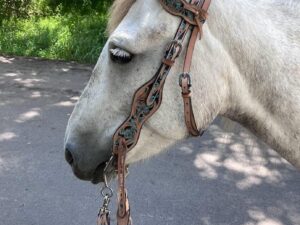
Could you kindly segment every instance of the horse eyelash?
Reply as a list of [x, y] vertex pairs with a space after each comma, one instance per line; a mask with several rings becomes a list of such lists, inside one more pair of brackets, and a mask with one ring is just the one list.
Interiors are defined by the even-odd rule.
[[127, 58], [131, 56], [131, 54], [122, 49], [118, 48], [112, 48], [114, 49], [110, 49], [111, 54], [113, 54], [115, 56], [120, 57]]
[[120, 48], [116, 47], [111, 49], [110, 50], [112, 60], [118, 63], [126, 63], [130, 62], [133, 56], [132, 54]]

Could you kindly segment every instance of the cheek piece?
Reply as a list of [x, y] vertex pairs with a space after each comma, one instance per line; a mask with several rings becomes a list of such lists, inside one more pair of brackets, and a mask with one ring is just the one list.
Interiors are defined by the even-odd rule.
[[108, 162], [104, 171], [104, 186], [101, 192], [104, 199], [104, 203], [99, 212], [98, 216], [97, 225], [110, 225], [110, 220], [109, 216], [110, 212], [108, 208], [113, 192], [108, 183], [114, 173], [117, 173], [118, 179], [117, 225], [132, 225], [129, 203], [127, 193], [125, 186], [125, 179], [127, 171], [126, 160], [126, 154], [135, 147], [138, 141], [143, 124], [158, 110], [161, 105], [165, 81], [170, 71], [176, 60], [181, 53], [183, 43], [190, 30], [191, 32], [187, 48], [184, 65], [183, 72], [179, 77], [179, 84], [182, 90], [182, 94], [184, 106], [184, 112], [185, 122], [189, 133], [193, 136], [199, 136], [204, 132], [197, 129], [192, 106], [191, 93], [191, 79], [190, 70], [195, 44], [198, 38], [201, 39], [202, 35], [202, 28], [207, 16], [207, 11], [212, 0], [193, 0], [189, 1], [181, 0], [159, 0], [163, 8], [169, 13], [182, 18], [176, 33], [173, 39], [167, 47], [160, 66], [154, 77], [137, 90], [134, 95], [131, 107], [131, 111], [128, 117], [120, 126], [116, 131], [113, 137], [112, 156]]

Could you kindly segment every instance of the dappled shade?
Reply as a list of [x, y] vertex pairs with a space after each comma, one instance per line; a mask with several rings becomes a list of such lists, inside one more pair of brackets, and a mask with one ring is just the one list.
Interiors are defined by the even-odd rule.
[[[130, 168], [130, 175], [127, 182], [132, 204], [132, 213], [135, 223], [144, 225], [163, 224], [181, 225], [184, 217], [184, 224], [223, 225], [297, 225], [300, 220], [300, 173], [275, 152], [239, 126], [228, 124], [224, 125], [217, 120], [200, 139], [192, 138], [180, 143], [167, 152]], [[72, 110], [92, 72], [92, 67], [74, 63], [52, 62], [30, 58], [12, 58], [0, 57], [0, 181], [0, 211], [1, 225], [17, 224], [21, 221], [25, 224], [41, 224], [45, 225], [62, 224], [94, 224], [99, 202], [99, 186], [93, 186], [89, 183], [79, 182], [73, 175], [68, 165], [64, 160], [63, 141], [66, 124]]]

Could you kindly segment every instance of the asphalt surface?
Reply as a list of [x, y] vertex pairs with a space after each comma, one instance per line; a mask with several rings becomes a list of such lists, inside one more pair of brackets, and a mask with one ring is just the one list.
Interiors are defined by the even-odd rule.
[[[217, 120], [202, 138], [185, 140], [168, 151], [150, 160], [131, 167], [130, 175], [127, 181], [131, 203], [133, 220], [135, 225], [287, 225], [300, 225], [300, 171], [295, 169], [276, 153], [239, 126], [228, 122], [226, 126]], [[32, 59], [0, 57], [0, 225], [95, 225], [97, 211], [100, 204], [99, 191], [100, 187], [76, 179], [64, 159], [63, 140], [66, 124], [73, 107], [92, 70], [91, 66], [62, 62]]]

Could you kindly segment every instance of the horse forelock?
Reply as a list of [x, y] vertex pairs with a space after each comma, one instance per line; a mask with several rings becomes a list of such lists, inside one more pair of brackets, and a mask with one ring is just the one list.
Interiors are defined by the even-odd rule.
[[107, 30], [110, 35], [116, 28], [127, 14], [132, 5], [134, 4], [136, 0], [115, 0], [110, 10], [109, 17], [108, 25]]

